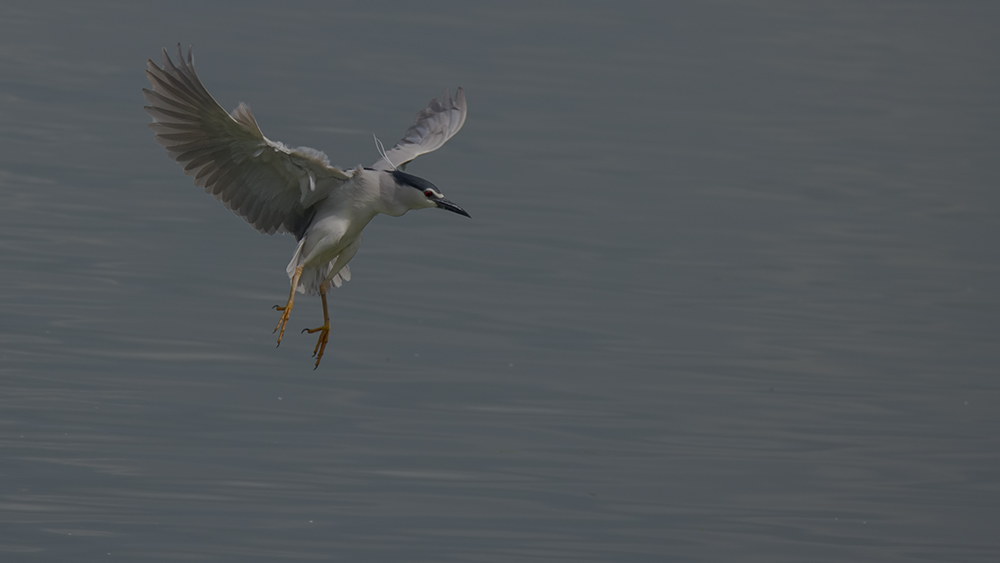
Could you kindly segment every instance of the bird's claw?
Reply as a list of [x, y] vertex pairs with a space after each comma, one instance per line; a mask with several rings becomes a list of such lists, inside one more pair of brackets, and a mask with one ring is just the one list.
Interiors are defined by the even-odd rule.
[[283, 311], [278, 323], [272, 333], [280, 331], [277, 341], [279, 347], [289, 318], [291, 310], [291, 306], [275, 306], [275, 310]]
[[327, 344], [329, 339], [330, 325], [327, 323], [320, 327], [312, 329], [306, 328], [301, 332], [310, 334], [320, 332], [313, 354], [316, 359], [314, 369], [317, 369], [323, 356]]

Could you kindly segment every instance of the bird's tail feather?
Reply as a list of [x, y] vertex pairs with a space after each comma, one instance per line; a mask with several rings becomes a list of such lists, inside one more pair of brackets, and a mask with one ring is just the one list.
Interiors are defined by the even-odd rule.
[[[320, 268], [304, 270], [301, 275], [297, 291], [307, 295], [314, 295], [319, 293], [320, 286], [330, 274], [338, 258], [335, 258]], [[304, 242], [304, 238], [299, 244], [294, 255], [286, 268], [286, 272], [290, 279], [293, 278], [295, 269], [300, 266], [303, 259], [302, 253]], [[340, 271], [332, 276], [331, 283], [338, 288], [346, 281], [351, 280], [351, 273], [349, 268], [346, 264]]]

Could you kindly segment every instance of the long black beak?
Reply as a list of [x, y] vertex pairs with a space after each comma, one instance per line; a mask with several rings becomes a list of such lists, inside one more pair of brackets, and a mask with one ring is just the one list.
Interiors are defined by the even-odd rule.
[[449, 200], [444, 198], [434, 200], [437, 206], [438, 207], [471, 218], [471, 215], [462, 208]]

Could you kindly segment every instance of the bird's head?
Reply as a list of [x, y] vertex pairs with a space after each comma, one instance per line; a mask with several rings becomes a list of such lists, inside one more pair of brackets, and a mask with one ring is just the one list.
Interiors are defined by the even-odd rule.
[[398, 170], [394, 170], [390, 172], [397, 189], [396, 197], [398, 201], [411, 209], [420, 209], [434, 207], [445, 209], [467, 217], [471, 217], [464, 209], [447, 199], [443, 195], [434, 184], [422, 178]]

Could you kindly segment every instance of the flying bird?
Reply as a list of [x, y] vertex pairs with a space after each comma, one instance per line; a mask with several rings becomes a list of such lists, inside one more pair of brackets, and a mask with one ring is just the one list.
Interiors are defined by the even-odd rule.
[[437, 150], [463, 127], [467, 113], [464, 91], [459, 87], [453, 100], [446, 89], [441, 99], [432, 99], [400, 141], [387, 151], [379, 146], [380, 158], [369, 167], [342, 168], [331, 165], [325, 153], [308, 147], [293, 148], [267, 138], [262, 133], [248, 105], [241, 102], [230, 115], [204, 88], [194, 69], [193, 50], [189, 47], [186, 59], [178, 43], [176, 65], [163, 49], [162, 68], [148, 59], [146, 74], [153, 88], [143, 90], [155, 138], [171, 158], [182, 165], [185, 175], [263, 234], [291, 233], [299, 243], [286, 269], [291, 287], [286, 305], [274, 307], [282, 313], [275, 329], [280, 345], [297, 293], [321, 296], [324, 325], [302, 331], [319, 334], [313, 353], [317, 369], [329, 340], [330, 322], [326, 294], [351, 278], [348, 263], [357, 253], [365, 226], [379, 213], [398, 217], [413, 209], [439, 208], [470, 217], [464, 209], [446, 198], [432, 182], [403, 171], [406, 164], [421, 155]]

